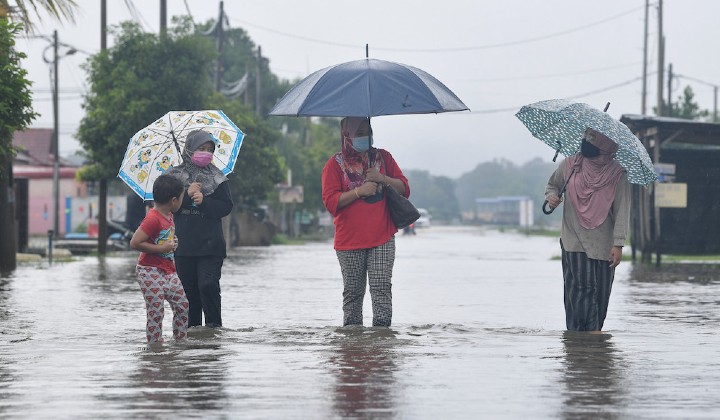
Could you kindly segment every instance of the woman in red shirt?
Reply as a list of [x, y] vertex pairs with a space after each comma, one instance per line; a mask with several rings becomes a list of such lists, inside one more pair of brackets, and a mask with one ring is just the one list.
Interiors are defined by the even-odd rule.
[[343, 325], [362, 325], [362, 305], [367, 282], [369, 282], [373, 313], [373, 326], [390, 326], [392, 315], [392, 301], [391, 282], [395, 253], [394, 235], [398, 231], [392, 221], [386, 205], [382, 187], [391, 186], [408, 198], [410, 191], [407, 179], [389, 152], [372, 147], [372, 131], [369, 119], [360, 117], [346, 117], [341, 121], [342, 149], [327, 161], [322, 174], [322, 196], [324, 205], [333, 216], [336, 229], [334, 243], [344, 282], [343, 299]]

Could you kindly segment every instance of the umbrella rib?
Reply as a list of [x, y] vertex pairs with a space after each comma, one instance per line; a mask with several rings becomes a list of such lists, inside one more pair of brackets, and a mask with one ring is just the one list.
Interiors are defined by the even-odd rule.
[[163, 154], [167, 149], [169, 149], [172, 144], [171, 143], [167, 143], [164, 149], [160, 150], [157, 154], [154, 155], [152, 160], [148, 162], [150, 166], [149, 170], [148, 168], [148, 174], [152, 170], [153, 166], [156, 162]]

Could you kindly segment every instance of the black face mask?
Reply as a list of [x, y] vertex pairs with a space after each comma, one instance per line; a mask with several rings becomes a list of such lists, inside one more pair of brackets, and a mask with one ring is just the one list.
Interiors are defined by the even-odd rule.
[[584, 157], [591, 158], [598, 156], [600, 153], [600, 149], [590, 143], [583, 138], [581, 143], [581, 147], [580, 149], [581, 153]]

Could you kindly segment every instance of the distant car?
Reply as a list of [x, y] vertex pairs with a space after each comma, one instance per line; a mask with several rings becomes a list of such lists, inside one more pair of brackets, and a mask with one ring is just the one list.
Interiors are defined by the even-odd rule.
[[414, 227], [417, 228], [421, 228], [430, 227], [431, 223], [431, 219], [432, 217], [426, 209], [422, 208], [418, 208], [418, 210], [420, 214], [420, 218], [414, 223]]

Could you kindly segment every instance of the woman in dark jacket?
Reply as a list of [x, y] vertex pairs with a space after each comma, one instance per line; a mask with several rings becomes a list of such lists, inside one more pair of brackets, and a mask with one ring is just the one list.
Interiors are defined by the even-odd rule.
[[222, 327], [220, 282], [221, 270], [226, 253], [226, 245], [222, 228], [221, 218], [228, 215], [232, 209], [233, 204], [226, 176], [211, 163], [215, 146], [215, 140], [208, 132], [197, 130], [188, 134], [183, 154], [183, 163], [167, 172], [182, 181], [186, 188], [182, 206], [175, 216], [176, 234], [180, 240], [175, 255], [176, 268], [190, 304], [188, 327], [202, 325], [202, 316], [204, 312], [206, 327]]

